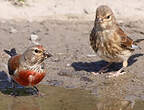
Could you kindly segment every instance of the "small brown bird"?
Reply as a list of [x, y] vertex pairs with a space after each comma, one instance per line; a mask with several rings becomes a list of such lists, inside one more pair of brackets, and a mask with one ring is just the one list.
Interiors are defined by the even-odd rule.
[[[44, 60], [47, 58], [52, 56], [52, 55], [46, 52], [42, 45], [36, 45], [31, 47], [30, 47], [22, 54], [17, 55], [15, 49], [12, 49], [11, 52], [10, 52], [6, 50], [4, 51], [9, 54], [11, 57], [8, 62], [8, 67], [9, 73], [11, 76], [11, 78], [19, 84], [23, 86], [33, 86], [36, 90], [38, 95], [39, 93], [39, 92], [35, 85], [39, 83], [45, 76], [46, 73], [45, 68]], [[15, 96], [15, 93], [14, 94]]]
[[139, 39], [135, 41], [134, 41], [125, 34], [123, 30], [119, 27], [117, 23], [114, 15], [112, 11], [109, 7], [105, 5], [102, 5], [98, 7], [96, 11], [96, 16], [94, 26], [91, 32], [90, 37], [90, 44], [94, 51], [104, 60], [110, 62], [98, 72], [104, 72], [107, 67], [114, 62], [123, 62], [123, 67], [114, 74], [112, 73], [111, 72], [109, 77], [116, 76], [121, 75], [119, 74], [123, 74], [126, 72], [122, 72], [125, 67], [127, 67], [128, 63], [127, 61], [128, 59], [131, 55], [134, 50], [138, 48], [137, 43], [144, 40], [144, 39]]

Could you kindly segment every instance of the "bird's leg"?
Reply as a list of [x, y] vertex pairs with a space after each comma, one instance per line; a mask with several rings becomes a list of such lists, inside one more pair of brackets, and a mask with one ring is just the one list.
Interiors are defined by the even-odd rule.
[[37, 96], [39, 93], [39, 91], [37, 87], [35, 86], [32, 87], [35, 89]]
[[12, 78], [12, 84], [13, 92], [10, 94], [15, 97], [19, 94], [16, 93], [16, 84], [14, 80]]
[[93, 72], [91, 73], [95, 75], [100, 74], [106, 71], [108, 67], [113, 63], [111, 62], [109, 63], [105, 66], [101, 68], [98, 72]]
[[36, 90], [36, 95], [39, 96], [44, 96], [44, 94], [40, 92], [39, 91], [37, 87], [35, 86], [32, 87]]
[[109, 73], [109, 76], [107, 77], [117, 77], [117, 76], [125, 74], [127, 72], [124, 72], [124, 68], [127, 67], [128, 63], [126, 59], [124, 62], [123, 60], [123, 67], [119, 70], [116, 72], [115, 72], [111, 73], [113, 72]]

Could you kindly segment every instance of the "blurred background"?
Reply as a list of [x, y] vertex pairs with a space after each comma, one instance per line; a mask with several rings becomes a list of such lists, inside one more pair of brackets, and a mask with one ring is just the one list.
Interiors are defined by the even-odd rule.
[[144, 8], [144, 1], [142, 0], [114, 0], [116, 1], [110, 0], [1, 0], [0, 3], [0, 18], [9, 19], [27, 19], [31, 21], [32, 20], [41, 20], [49, 18], [49, 19], [53, 18], [54, 19], [79, 19], [83, 18], [83, 20], [92, 20], [94, 17], [96, 8], [100, 5], [107, 5], [111, 7], [115, 14], [120, 20], [120, 18], [124, 18], [132, 20], [143, 19], [144, 17], [144, 12], [143, 14]]

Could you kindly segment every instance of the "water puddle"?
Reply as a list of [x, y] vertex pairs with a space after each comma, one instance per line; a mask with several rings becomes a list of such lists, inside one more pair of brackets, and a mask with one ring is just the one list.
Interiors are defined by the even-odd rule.
[[[130, 102], [130, 101], [116, 99], [102, 98], [98, 98], [91, 94], [90, 95], [90, 91], [83, 90], [77, 89], [66, 89], [58, 87], [44, 86], [39, 86], [40, 91], [46, 95], [42, 96], [36, 96], [27, 94], [15, 97], [11, 96], [9, 96], [11, 90], [3, 90], [0, 95], [1, 102], [0, 103], [0, 110], [144, 110], [144, 101], [140, 101], [138, 100], [134, 102]], [[24, 93], [26, 92], [21, 92]]]

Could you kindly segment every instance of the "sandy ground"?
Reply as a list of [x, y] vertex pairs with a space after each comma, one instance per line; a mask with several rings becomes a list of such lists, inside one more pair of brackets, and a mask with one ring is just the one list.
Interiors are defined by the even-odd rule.
[[[31, 21], [40, 21], [46, 19], [51, 19], [70, 20], [93, 20], [95, 15], [95, 11], [98, 6], [101, 5], [107, 5], [111, 7], [115, 13], [118, 19], [123, 19], [125, 18], [131, 20], [144, 19], [144, 15], [143, 10], [144, 12], [144, 6], [143, 8], [144, 1], [142, 0], [125, 0], [127, 1], [119, 0], [114, 1], [112, 0], [25, 0], [26, 2], [24, 6], [22, 7], [20, 7], [12, 5], [12, 3], [7, 1], [8, 0], [1, 0], [0, 3], [0, 18], [9, 20], [10, 19], [17, 20], [21, 20], [25, 19]], [[10, 0], [13, 1], [15, 0]]]
[[[93, 22], [63, 21], [55, 21], [51, 20], [51, 21], [46, 20], [46, 21], [30, 23], [26, 21], [20, 22], [8, 21], [10, 22], [0, 23], [0, 27], [1, 41], [0, 39], [1, 54], [0, 61], [1, 63], [0, 70], [2, 74], [2, 71], [7, 72], [7, 69], [3, 66], [6, 64], [9, 57], [2, 51], [5, 49], [17, 48], [16, 49], [18, 53], [22, 53], [26, 48], [32, 44], [29, 38], [32, 33], [36, 33], [40, 38], [39, 42], [45, 46], [54, 56], [46, 61], [47, 67], [48, 72], [46, 77], [42, 83], [54, 86], [59, 86], [69, 88], [80, 88], [89, 90], [97, 96], [105, 96], [125, 98], [144, 98], [143, 88], [144, 84], [144, 79], [143, 64], [144, 66], [143, 57], [144, 46], [141, 42], [140, 46], [143, 49], [135, 51], [135, 52], [129, 61], [129, 65], [126, 70], [126, 74], [115, 78], [106, 78], [107, 74], [102, 74], [95, 76], [90, 72], [96, 72], [103, 66], [107, 63], [103, 61], [97, 56], [89, 57], [89, 55], [95, 55], [95, 54], [89, 45], [89, 33], [93, 26]], [[143, 34], [142, 29], [144, 27], [144, 23], [141, 21], [134, 22], [130, 22], [126, 21], [122, 26], [129, 34], [131, 38], [135, 39], [139, 38], [143, 38]], [[121, 64], [114, 64], [108, 71], [113, 71], [120, 68]], [[12, 33], [11, 30], [12, 26], [16, 31]]]
[[[4, 1], [0, 3], [3, 7], [0, 6], [0, 8], [6, 8], [7, 10], [0, 9], [0, 18], [4, 20], [0, 20], [0, 63], [0, 73], [7, 72], [6, 65], [9, 57], [2, 51], [5, 49], [17, 48], [16, 49], [18, 53], [22, 53], [28, 46], [32, 45], [31, 41], [29, 40], [32, 33], [34, 33], [38, 35], [40, 39], [40, 43], [44, 45], [54, 56], [46, 61], [47, 67], [48, 72], [46, 77], [42, 83], [54, 86], [58, 86], [68, 88], [76, 88], [87, 89], [97, 96], [117, 97], [131, 100], [132, 99], [138, 99], [136, 98], [144, 99], [144, 73], [143, 64], [144, 66], [143, 57], [144, 47], [143, 43], [140, 44], [141, 50], [136, 50], [132, 56], [129, 61], [129, 65], [126, 70], [126, 74], [118, 77], [112, 78], [106, 78], [107, 74], [100, 74], [95, 76], [90, 72], [97, 72], [102, 66], [106, 65], [106, 62], [102, 61], [99, 57], [95, 55], [89, 44], [89, 35], [92, 28], [93, 24], [92, 18], [94, 18], [95, 8], [100, 4], [106, 4], [111, 5], [116, 15], [119, 20], [118, 21], [121, 26], [131, 38], [136, 39], [140, 38], [144, 38], [144, 23], [142, 19], [144, 17], [142, 4], [144, 1], [129, 0], [125, 3], [119, 0], [115, 2], [103, 0], [95, 2], [95, 0], [87, 1], [87, 3], [75, 1], [70, 0], [68, 1], [64, 0], [54, 1], [50, 0], [49, 3], [44, 0], [40, 3], [45, 3], [45, 6], [43, 8], [39, 8], [40, 5], [38, 1], [33, 4], [33, 5], [21, 7], [15, 7], [8, 2], [4, 2]], [[115, 64], [109, 68], [109, 71], [114, 71], [121, 67], [121, 64]], [[88, 11], [88, 14], [84, 13], [85, 6]], [[62, 17], [69, 15], [66, 19]], [[46, 20], [42, 20], [45, 15]], [[83, 20], [78, 18], [84, 17]], [[22, 16], [22, 12], [26, 13]], [[84, 16], [87, 16], [86, 21]], [[42, 15], [39, 13], [43, 13], [44, 15]], [[55, 2], [57, 4], [55, 7]], [[131, 10], [131, 13], [128, 11]], [[53, 4], [52, 6], [49, 4]], [[86, 5], [89, 4], [89, 6]]]

